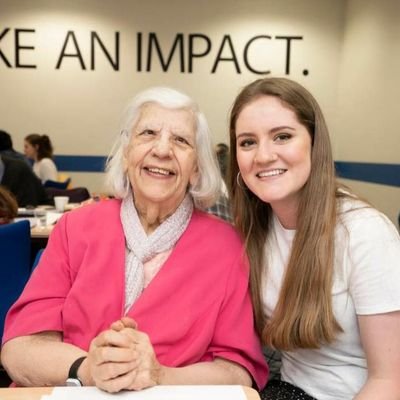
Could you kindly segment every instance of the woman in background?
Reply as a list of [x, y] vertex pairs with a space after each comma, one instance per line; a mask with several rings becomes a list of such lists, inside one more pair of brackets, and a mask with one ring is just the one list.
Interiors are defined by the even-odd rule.
[[34, 161], [33, 170], [40, 180], [44, 183], [48, 180], [57, 181], [58, 179], [58, 173], [57, 168], [53, 160], [53, 147], [49, 137], [47, 135], [31, 134], [26, 136], [24, 142], [24, 152], [26, 156]]
[[0, 185], [0, 225], [9, 223], [17, 216], [18, 212], [18, 207], [17, 202], [14, 196], [5, 187]]
[[271, 382], [262, 394], [265, 399], [315, 399], [324, 400], [351, 399], [400, 399], [400, 266], [400, 241], [398, 233], [388, 218], [358, 198], [347, 189], [341, 188], [336, 180], [328, 130], [320, 108], [313, 96], [302, 86], [290, 80], [281, 78], [268, 78], [256, 81], [244, 88], [234, 102], [230, 119], [231, 176], [230, 182], [235, 221], [246, 242], [251, 265], [251, 287], [258, 331], [267, 345], [282, 351], [282, 381]]

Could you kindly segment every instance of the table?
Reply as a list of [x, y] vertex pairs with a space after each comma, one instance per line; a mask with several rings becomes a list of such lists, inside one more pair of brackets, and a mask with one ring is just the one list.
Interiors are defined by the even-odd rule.
[[[46, 394], [50, 394], [53, 388], [47, 387], [42, 387], [38, 388], [10, 388], [0, 389], [0, 400], [40, 400], [41, 396]], [[261, 400], [256, 390], [248, 387], [242, 387], [245, 393], [248, 400]]]
[[31, 229], [31, 238], [43, 239], [47, 239], [49, 236], [54, 227], [54, 225], [48, 225], [44, 227], [39, 227], [35, 226], [32, 228]]
[[[31, 239], [48, 239], [49, 236], [54, 227], [55, 224], [61, 214], [56, 212], [54, 208], [50, 206], [39, 206], [36, 208], [42, 208], [48, 211], [48, 215], [52, 214], [53, 216], [52, 220], [50, 224], [43, 227], [34, 226], [31, 230]], [[81, 206], [81, 203], [69, 203], [66, 207], [65, 212], [70, 211]], [[19, 211], [21, 215], [24, 215], [24, 212], [30, 212], [29, 214], [25, 214], [28, 216], [32, 217], [34, 211], [30, 210], [26, 211], [25, 209], [19, 209], [22, 211]], [[48, 218], [48, 223], [49, 221], [49, 215]]]

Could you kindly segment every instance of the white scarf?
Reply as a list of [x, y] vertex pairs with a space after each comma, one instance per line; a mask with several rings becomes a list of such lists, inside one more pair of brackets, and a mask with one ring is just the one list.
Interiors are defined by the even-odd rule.
[[140, 295], [144, 288], [144, 271], [143, 264], [152, 259], [157, 254], [172, 249], [183, 233], [189, 223], [193, 210], [193, 202], [189, 194], [187, 195], [174, 213], [158, 226], [157, 229], [148, 236], [144, 230], [134, 205], [132, 192], [122, 201], [120, 212], [120, 216], [126, 241], [125, 274], [125, 314]]

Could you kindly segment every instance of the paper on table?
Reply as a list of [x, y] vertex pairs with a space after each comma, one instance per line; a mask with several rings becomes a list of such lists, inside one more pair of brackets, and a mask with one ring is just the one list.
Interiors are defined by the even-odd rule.
[[56, 212], [50, 211], [48, 212], [47, 213], [47, 225], [52, 225], [55, 223], [62, 217], [63, 213], [59, 212]]
[[35, 227], [37, 223], [37, 219], [36, 218], [24, 217], [26, 218], [22, 217], [17, 217], [19, 218], [14, 218], [14, 220], [12, 221], [16, 222], [25, 220], [29, 221], [30, 225], [30, 229], [31, 228]]
[[109, 400], [113, 399], [134, 400], [229, 400], [246, 400], [245, 394], [241, 386], [221, 385], [210, 386], [202, 385], [184, 385], [180, 386], [157, 386], [147, 389], [139, 391], [125, 391], [114, 394], [107, 393], [100, 390], [95, 387], [55, 387], [51, 395], [42, 396], [41, 400]]
[[34, 214], [34, 209], [18, 208], [18, 215], [31, 216], [35, 215]]
[[[54, 224], [62, 217], [63, 213], [48, 211], [46, 215], [46, 225], [52, 225]], [[16, 222], [24, 220], [28, 220], [30, 223], [30, 227], [32, 228], [36, 226], [37, 224], [37, 218], [33, 217], [17, 217], [19, 218], [14, 218], [14, 222]]]

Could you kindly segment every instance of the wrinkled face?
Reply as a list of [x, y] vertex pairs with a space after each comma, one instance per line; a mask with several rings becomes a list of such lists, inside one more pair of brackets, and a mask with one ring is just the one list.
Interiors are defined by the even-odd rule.
[[36, 148], [27, 141], [25, 139], [24, 144], [24, 152], [27, 157], [34, 160], [36, 158], [37, 152]]
[[187, 191], [188, 185], [196, 183], [197, 173], [197, 164], [194, 117], [190, 111], [182, 109], [175, 110], [165, 108], [153, 103], [142, 106], [140, 115], [131, 135], [130, 141], [124, 153], [124, 168], [128, 173], [129, 179], [134, 192], [135, 204], [144, 207], [152, 203], [157, 203], [161, 206], [174, 210], [179, 206]]
[[299, 198], [299, 193], [309, 178], [311, 167], [311, 137], [305, 126], [300, 123], [292, 110], [277, 98], [273, 96], [262, 96], [245, 106], [240, 113], [236, 122], [236, 139], [237, 159], [242, 178], [249, 189], [264, 202], [270, 203], [273, 209], [280, 207], [289, 207], [293, 209], [297, 209]]

